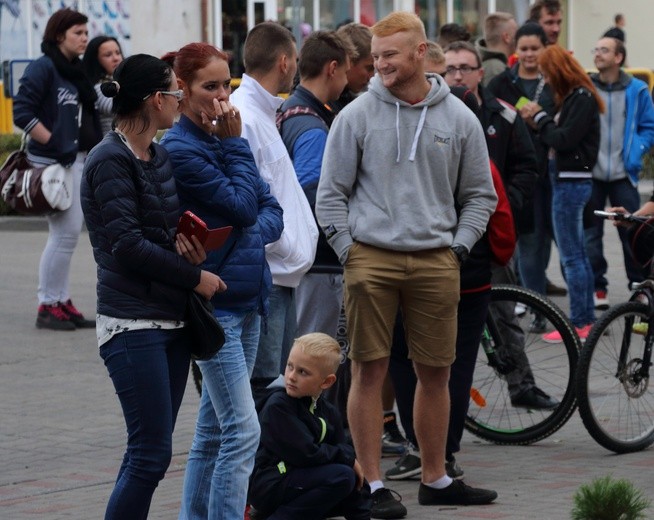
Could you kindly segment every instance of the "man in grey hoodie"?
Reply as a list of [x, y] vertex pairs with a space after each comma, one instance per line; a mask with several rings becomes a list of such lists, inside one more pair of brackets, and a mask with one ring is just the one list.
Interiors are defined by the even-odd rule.
[[357, 454], [371, 487], [373, 502], [372, 518], [402, 518], [407, 511], [382, 484], [379, 460], [382, 430], [381, 388], [388, 368], [392, 331], [398, 307], [402, 312], [409, 350], [419, 382], [415, 398], [414, 427], [422, 455], [422, 482], [419, 489], [420, 504], [484, 504], [495, 500], [497, 493], [470, 487], [445, 475], [445, 446], [449, 414], [448, 371], [454, 358], [460, 265], [483, 232], [497, 202], [483, 132], [477, 119], [458, 98], [448, 95], [449, 87], [437, 76], [424, 76], [424, 56], [427, 48], [424, 27], [418, 16], [407, 12], [394, 12], [373, 26], [372, 53], [377, 72], [367, 92], [348, 105], [335, 120], [327, 140], [317, 196], [316, 216], [344, 268], [345, 298], [352, 365], [352, 383], [348, 404], [348, 418]]

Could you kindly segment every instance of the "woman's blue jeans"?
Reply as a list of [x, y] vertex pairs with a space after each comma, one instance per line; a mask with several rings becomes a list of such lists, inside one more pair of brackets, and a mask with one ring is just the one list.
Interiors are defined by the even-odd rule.
[[231, 520], [243, 518], [246, 503], [249, 478], [252, 471], [260, 434], [260, 428], [250, 385], [250, 375], [255, 362], [260, 330], [260, 316], [253, 311], [246, 313], [231, 314], [217, 317], [225, 332], [226, 341], [220, 351], [210, 360], [197, 362], [203, 376], [202, 391], [195, 434], [189, 455], [184, 482], [180, 519], [192, 519]]
[[164, 330], [148, 329], [119, 333], [100, 347], [100, 354], [108, 370], [123, 410], [128, 434], [127, 449], [112, 493], [106, 510], [105, 519], [120, 520], [128, 518], [137, 520], [146, 519], [153, 494], [159, 482], [163, 478], [172, 458], [172, 434], [186, 385], [189, 370], [190, 356], [187, 345], [188, 337], [185, 329]]
[[555, 238], [568, 287], [570, 306], [570, 318], [574, 326], [578, 328], [594, 323], [595, 319], [593, 294], [594, 290], [594, 278], [592, 268], [586, 252], [583, 218], [584, 207], [590, 199], [592, 190], [592, 180], [558, 181], [552, 177], [553, 198], [552, 203], [552, 219]]

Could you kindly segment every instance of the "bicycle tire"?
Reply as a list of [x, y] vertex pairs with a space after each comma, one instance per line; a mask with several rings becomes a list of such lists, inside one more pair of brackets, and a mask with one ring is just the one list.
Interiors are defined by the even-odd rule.
[[[533, 374], [535, 384], [559, 402], [555, 409], [547, 410], [519, 408], [512, 405], [506, 377], [490, 366], [488, 357], [483, 349], [479, 348], [471, 393], [478, 392], [471, 400], [465, 423], [466, 429], [474, 435], [497, 444], [510, 445], [528, 445], [552, 435], [566, 423], [576, 409], [576, 400], [574, 379], [581, 343], [571, 323], [560, 308], [544, 296], [522, 287], [510, 285], [498, 285], [491, 288], [491, 303], [504, 302], [514, 305], [519, 303], [527, 307], [524, 316], [515, 318], [520, 331], [524, 331], [524, 350]], [[542, 332], [529, 332], [529, 320], [533, 319], [535, 311], [546, 320], [547, 331], [554, 329], [559, 331], [563, 339], [563, 345], [552, 345], [542, 341]], [[493, 337], [493, 344], [499, 346], [501, 339]], [[483, 396], [479, 404], [479, 395]]]
[[[633, 332], [633, 322], [627, 322], [628, 317], [648, 323], [648, 305], [637, 302], [627, 302], [612, 307], [602, 315], [592, 328], [580, 357], [576, 381], [580, 415], [587, 430], [593, 439], [603, 447], [616, 453], [627, 453], [643, 450], [654, 443], [654, 394], [649, 387], [649, 380], [634, 380], [634, 369], [640, 367], [638, 355], [642, 355], [645, 344], [645, 335]], [[625, 370], [619, 370], [618, 361], [625, 333], [629, 342]], [[619, 375], [625, 376], [620, 380]]]

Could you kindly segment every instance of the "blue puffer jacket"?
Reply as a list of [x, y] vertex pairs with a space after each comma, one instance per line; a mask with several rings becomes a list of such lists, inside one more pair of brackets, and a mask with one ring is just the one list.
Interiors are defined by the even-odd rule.
[[156, 144], [152, 145], [153, 158], [150, 162], [139, 161], [114, 132], [110, 132], [88, 155], [81, 184], [81, 202], [97, 266], [97, 309], [99, 313], [117, 318], [183, 320], [189, 292], [200, 282], [200, 268], [189, 263], [175, 251], [173, 239], [179, 216], [179, 206], [171, 165], [166, 151]]
[[279, 239], [283, 229], [283, 210], [269, 190], [268, 185], [261, 179], [247, 141], [239, 136], [220, 140], [209, 135], [183, 115], [180, 120], [166, 134], [160, 143], [168, 150], [172, 163], [182, 210], [190, 210], [204, 221], [210, 229], [230, 225], [235, 227], [227, 242], [220, 250], [210, 252], [202, 267], [219, 275], [227, 285], [227, 291], [217, 294], [212, 301], [218, 312], [241, 312], [257, 309], [262, 313], [273, 280], [266, 260], [264, 246]]

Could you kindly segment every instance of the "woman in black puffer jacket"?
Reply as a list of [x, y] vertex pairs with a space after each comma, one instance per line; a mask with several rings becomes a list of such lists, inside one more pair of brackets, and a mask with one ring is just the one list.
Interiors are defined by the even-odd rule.
[[169, 65], [154, 57], [141, 54], [127, 58], [115, 71], [115, 81], [102, 85], [103, 94], [114, 98], [113, 109], [117, 125], [89, 155], [84, 167], [81, 190], [82, 206], [97, 266], [98, 278], [97, 292], [98, 298], [97, 333], [100, 351], [121, 403], [127, 427], [128, 445], [104, 519], [146, 518], [154, 490], [165, 474], [172, 456], [172, 433], [189, 372], [190, 354], [184, 318], [188, 295], [192, 289], [208, 299], [227, 288], [219, 277], [197, 266], [207, 258], [197, 238], [192, 244], [181, 235], [175, 236], [179, 213], [179, 205], [167, 152], [152, 141], [158, 129], [171, 127], [181, 98], [175, 75]]

